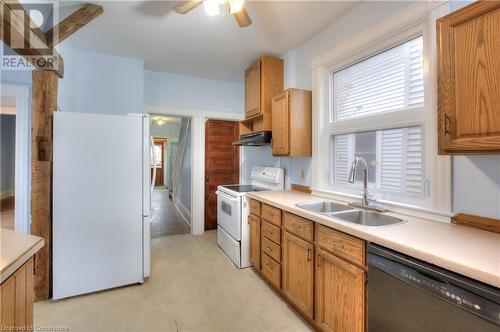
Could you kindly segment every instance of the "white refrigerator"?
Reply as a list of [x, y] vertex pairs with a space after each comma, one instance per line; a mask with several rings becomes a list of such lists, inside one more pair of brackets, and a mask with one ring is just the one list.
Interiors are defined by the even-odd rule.
[[150, 229], [151, 193], [149, 116], [141, 114], [131, 114], [124, 116], [63, 112], [55, 112], [54, 116], [53, 179], [53, 299], [59, 299], [135, 283], [141, 283], [150, 274]]

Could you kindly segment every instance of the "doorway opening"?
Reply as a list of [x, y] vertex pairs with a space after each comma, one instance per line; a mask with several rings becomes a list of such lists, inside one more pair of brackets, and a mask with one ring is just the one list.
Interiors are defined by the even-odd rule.
[[0, 140], [1, 144], [0, 149], [0, 227], [8, 229], [15, 230], [15, 187], [16, 165], [16, 102], [15, 98], [1, 98], [0, 123]]
[[156, 238], [171, 235], [191, 233], [191, 144], [190, 119], [176, 116], [158, 115], [150, 114], [150, 132], [153, 149], [150, 163], [153, 188], [151, 199], [152, 218], [151, 223], [151, 237]]

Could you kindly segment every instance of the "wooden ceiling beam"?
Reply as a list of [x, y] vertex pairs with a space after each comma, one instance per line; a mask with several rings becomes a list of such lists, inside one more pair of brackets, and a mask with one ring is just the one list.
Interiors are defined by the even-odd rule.
[[[0, 0], [0, 14], [1, 18], [0, 35], [1, 40], [18, 54], [27, 60], [30, 64], [38, 69], [54, 71], [62, 78], [64, 74], [64, 64], [63, 59], [55, 49], [49, 47], [46, 36], [29, 17], [18, 0]], [[26, 33], [25, 27], [29, 23], [30, 33]]]
[[87, 24], [97, 17], [103, 13], [103, 7], [99, 5], [89, 3], [85, 5], [66, 18], [51, 29], [47, 33], [47, 41], [49, 46], [53, 47], [60, 43]]

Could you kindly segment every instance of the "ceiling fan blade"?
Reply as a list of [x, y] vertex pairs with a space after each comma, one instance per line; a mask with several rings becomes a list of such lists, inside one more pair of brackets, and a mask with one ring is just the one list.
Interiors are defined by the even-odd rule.
[[245, 7], [244, 6], [241, 10], [233, 14], [233, 15], [235, 18], [240, 27], [246, 27], [253, 23]]
[[186, 0], [174, 7], [174, 11], [180, 14], [185, 14], [192, 10], [202, 3], [204, 1], [202, 0]]

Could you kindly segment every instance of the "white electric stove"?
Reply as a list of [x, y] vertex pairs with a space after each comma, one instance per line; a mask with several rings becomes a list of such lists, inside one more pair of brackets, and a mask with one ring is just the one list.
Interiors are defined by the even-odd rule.
[[268, 167], [253, 167], [251, 177], [251, 184], [223, 185], [217, 187], [217, 221], [218, 225], [217, 230], [217, 242], [219, 246], [234, 263], [238, 268], [243, 268], [251, 266], [249, 255], [249, 227], [247, 221], [249, 213], [249, 204], [245, 193], [250, 192], [273, 190], [284, 190], [284, 171], [282, 168]]

